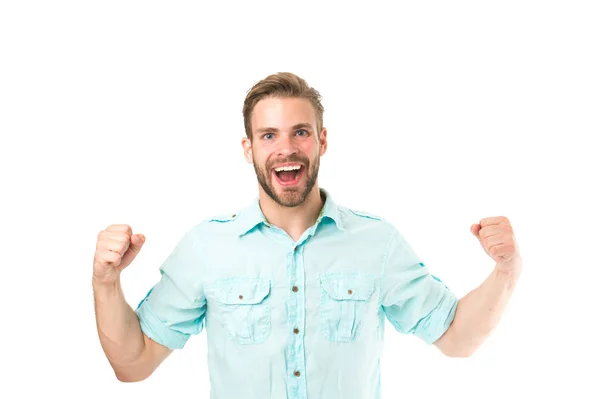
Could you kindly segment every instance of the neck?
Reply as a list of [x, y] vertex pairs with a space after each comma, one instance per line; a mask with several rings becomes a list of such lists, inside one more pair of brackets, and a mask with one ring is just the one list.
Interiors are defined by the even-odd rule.
[[268, 222], [284, 230], [296, 241], [297, 241], [306, 230], [315, 224], [319, 214], [324, 206], [324, 201], [321, 197], [320, 190], [316, 183], [304, 203], [295, 207], [285, 207], [280, 205], [264, 192], [261, 187], [259, 194], [260, 207], [264, 215]]

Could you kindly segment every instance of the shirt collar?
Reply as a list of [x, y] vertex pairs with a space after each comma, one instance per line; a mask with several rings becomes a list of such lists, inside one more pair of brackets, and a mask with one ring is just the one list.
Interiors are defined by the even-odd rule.
[[[251, 204], [239, 214], [236, 221], [238, 226], [238, 232], [239, 236], [245, 235], [261, 223], [269, 227], [269, 225], [260, 207], [259, 199], [258, 197], [253, 200]], [[317, 224], [321, 222], [325, 217], [334, 221], [337, 228], [342, 231], [344, 230], [342, 221], [340, 215], [339, 209], [328, 191], [320, 187], [321, 196], [325, 198], [325, 203], [317, 219]]]

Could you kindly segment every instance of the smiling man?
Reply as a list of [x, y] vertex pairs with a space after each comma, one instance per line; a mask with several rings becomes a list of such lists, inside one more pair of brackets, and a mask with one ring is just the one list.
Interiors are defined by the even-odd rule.
[[[323, 208], [326, 194], [320, 190], [317, 184], [320, 157], [325, 153], [327, 146], [327, 131], [322, 126], [322, 106], [318, 102], [318, 94], [307, 88], [305, 96], [313, 95], [314, 106], [309, 97], [285, 97], [281, 94], [269, 94], [269, 96], [260, 96], [261, 91], [254, 88], [257, 94], [251, 93], [245, 103], [243, 111], [245, 120], [250, 122], [246, 125], [247, 136], [242, 141], [246, 160], [254, 165], [259, 185], [259, 193], [261, 209], [267, 220], [287, 232], [293, 240], [297, 241], [300, 237], [316, 220], [318, 215]], [[302, 90], [304, 86], [297, 86], [296, 90]], [[317, 116], [317, 109], [321, 109], [321, 115]]]
[[509, 219], [501, 216], [484, 218], [470, 228], [484, 250], [497, 264], [484, 283], [460, 299], [438, 278], [433, 275], [397, 228], [381, 217], [337, 205], [330, 193], [318, 185], [319, 159], [327, 151], [327, 131], [323, 126], [323, 109], [318, 92], [292, 73], [278, 73], [261, 80], [248, 92], [243, 109], [246, 136], [241, 141], [246, 160], [254, 166], [258, 182], [258, 197], [240, 211], [203, 220], [188, 230], [160, 268], [161, 277], [134, 310], [125, 302], [119, 274], [132, 262], [146, 239], [124, 223], [112, 225], [98, 234], [92, 277], [98, 332], [103, 349], [119, 381], [139, 381], [148, 378], [173, 350], [183, 348], [190, 336], [207, 330], [211, 398], [373, 399], [381, 397], [380, 367], [386, 318], [398, 332], [413, 335], [450, 357], [470, 357], [497, 325], [521, 273], [522, 262]]
[[[286, 207], [295, 207], [303, 204], [308, 195], [316, 185], [320, 156], [325, 152], [325, 130], [320, 140], [314, 112], [310, 103], [306, 99], [292, 98], [266, 98], [256, 104], [251, 119], [254, 125], [263, 127], [256, 128], [256, 139], [253, 143], [253, 135], [243, 139], [242, 143], [247, 161], [253, 164], [261, 187], [268, 196], [280, 205]], [[310, 121], [298, 123], [290, 127], [284, 125], [289, 120], [295, 119]]]

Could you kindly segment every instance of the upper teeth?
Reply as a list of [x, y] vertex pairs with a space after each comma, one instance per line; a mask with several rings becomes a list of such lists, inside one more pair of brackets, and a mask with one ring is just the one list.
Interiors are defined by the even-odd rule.
[[279, 167], [275, 169], [276, 172], [287, 171], [291, 171], [300, 169], [301, 166], [300, 165], [297, 165], [293, 166], [287, 166]]

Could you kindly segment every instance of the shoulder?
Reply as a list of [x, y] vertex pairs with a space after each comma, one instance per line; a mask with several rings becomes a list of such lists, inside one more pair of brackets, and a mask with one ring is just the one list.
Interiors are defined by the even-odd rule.
[[229, 212], [218, 213], [210, 215], [201, 222], [198, 226], [199, 230], [203, 232], [204, 234], [213, 235], [221, 232], [226, 234], [232, 232], [236, 229], [237, 223], [240, 219], [241, 211], [233, 210]]
[[369, 212], [352, 208], [345, 208], [347, 214], [351, 217], [355, 217], [361, 219], [365, 219], [379, 221], [385, 221], [383, 217], [379, 215]]
[[372, 232], [378, 231], [377, 232], [385, 234], [394, 229], [393, 225], [383, 216], [377, 213], [366, 211], [361, 209], [346, 207], [338, 207], [344, 226], [357, 227], [361, 230], [366, 227]]
[[204, 238], [224, 229], [231, 227], [240, 214], [236, 211], [232, 211], [232, 212], [213, 214], [197, 221], [188, 228], [186, 235], [192, 236], [196, 238]]
[[381, 215], [363, 210], [352, 207], [338, 205], [337, 207], [341, 217], [346, 220], [368, 221], [379, 222], [385, 222], [385, 219]]
[[239, 217], [240, 212], [236, 211], [232, 211], [232, 212], [217, 214], [211, 216], [207, 218], [203, 221], [203, 223], [208, 224], [219, 224], [233, 222]]

